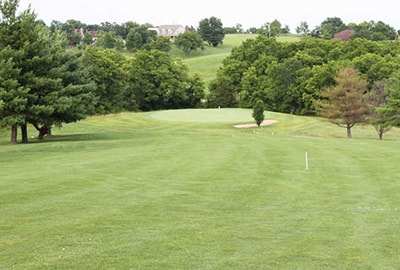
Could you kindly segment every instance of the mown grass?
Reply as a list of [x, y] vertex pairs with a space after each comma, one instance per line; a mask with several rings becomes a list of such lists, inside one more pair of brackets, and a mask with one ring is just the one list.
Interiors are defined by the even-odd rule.
[[206, 49], [203, 51], [199, 50], [192, 52], [186, 59], [183, 54], [179, 49], [175, 48], [171, 51], [171, 55], [175, 57], [181, 58], [188, 67], [191, 73], [197, 73], [201, 75], [206, 85], [213, 79], [216, 77], [216, 73], [218, 69], [222, 64], [223, 59], [227, 57], [231, 52], [234, 47], [238, 46], [245, 40], [251, 38], [255, 38], [257, 35], [239, 34], [235, 35], [226, 35], [224, 39], [223, 44], [215, 48], [211, 46], [206, 46]]
[[[205, 51], [198, 50], [193, 52], [186, 58], [183, 57], [183, 53], [175, 47], [171, 52], [172, 56], [182, 58], [189, 68], [192, 73], [197, 73], [201, 74], [207, 86], [210, 81], [216, 77], [216, 73], [219, 67], [221, 67], [223, 59], [227, 57], [231, 52], [233, 48], [241, 45], [243, 41], [248, 39], [252, 39], [257, 37], [257, 35], [247, 34], [227, 34], [224, 39], [223, 44], [215, 48], [207, 46]], [[279, 37], [278, 36], [278, 40], [284, 42], [293, 42], [299, 40], [299, 37], [294, 35], [283, 35]]]
[[[42, 142], [34, 141], [27, 145], [10, 146], [7, 141], [8, 133], [1, 131], [0, 156], [0, 269], [396, 269], [400, 262], [399, 192], [398, 144], [400, 133], [396, 128], [389, 133], [384, 141], [379, 141], [372, 127], [358, 127], [353, 130], [354, 140], [345, 140], [345, 130], [315, 118], [270, 113], [266, 116], [280, 122], [260, 129], [234, 129], [233, 124], [252, 122], [250, 109], [222, 109], [218, 110], [184, 110], [143, 113], [130, 113], [91, 118], [54, 131], [55, 136]], [[309, 170], [305, 169], [305, 151], [309, 157]]]

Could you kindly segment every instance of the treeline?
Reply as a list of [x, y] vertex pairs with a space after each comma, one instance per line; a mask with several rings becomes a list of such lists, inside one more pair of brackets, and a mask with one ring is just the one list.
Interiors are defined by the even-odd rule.
[[11, 128], [11, 144], [17, 143], [17, 132], [21, 129], [21, 142], [28, 142], [27, 125], [32, 125], [39, 131], [39, 140], [51, 132], [52, 127], [80, 120], [90, 115], [113, 113], [123, 111], [150, 110], [197, 107], [204, 95], [204, 83], [199, 75], [191, 75], [185, 65], [180, 61], [173, 59], [164, 51], [149, 48], [138, 49], [133, 58], [128, 58], [115, 50], [93, 46], [87, 46], [80, 49], [71, 48], [65, 32], [53, 31], [36, 19], [36, 15], [29, 9], [17, 15], [18, 0], [10, 0], [0, 2], [1, 19], [0, 24], [0, 126]]
[[[256, 39], [249, 39], [233, 50], [230, 56], [224, 59], [222, 67], [218, 70], [217, 78], [210, 83], [209, 104], [214, 106], [251, 108], [259, 98], [265, 103], [265, 109], [272, 111], [305, 115], [316, 115], [318, 104], [327, 100], [326, 91], [337, 85], [337, 76], [343, 69], [350, 68], [359, 72], [359, 78], [365, 80], [365, 86], [362, 90], [364, 95], [380, 89], [385, 94], [386, 81], [396, 81], [400, 67], [400, 41], [375, 41], [359, 38], [345, 42], [338, 39], [325, 40], [309, 37], [305, 37], [297, 42], [279, 42], [274, 38], [269, 38], [260, 34]], [[393, 124], [398, 117], [396, 108], [392, 105], [392, 114], [389, 120]], [[400, 85], [391, 86], [393, 96], [400, 91]], [[383, 100], [378, 104], [365, 104], [377, 107], [387, 106]], [[340, 104], [346, 104], [350, 101], [342, 97]], [[353, 88], [349, 87], [346, 91], [351, 92]], [[370, 110], [365, 110], [365, 117]]]

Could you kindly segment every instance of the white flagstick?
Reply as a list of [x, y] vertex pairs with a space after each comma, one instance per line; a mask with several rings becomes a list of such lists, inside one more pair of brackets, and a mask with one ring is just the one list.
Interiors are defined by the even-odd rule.
[[309, 167], [308, 164], [308, 154], [309, 153], [305, 152], [305, 157], [306, 169], [307, 171]]

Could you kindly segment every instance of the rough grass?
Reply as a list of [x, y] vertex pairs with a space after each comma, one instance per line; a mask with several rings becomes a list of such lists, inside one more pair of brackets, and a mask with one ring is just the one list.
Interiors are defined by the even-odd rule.
[[[400, 133], [396, 128], [389, 133], [385, 141], [378, 141], [372, 127], [358, 127], [353, 130], [354, 140], [346, 140], [345, 130], [315, 118], [269, 113], [266, 117], [276, 119], [279, 123], [259, 129], [234, 129], [232, 125], [251, 121], [251, 110], [222, 109], [218, 110], [187, 110], [141, 113], [130, 113], [91, 118], [54, 131], [55, 136], [42, 142], [34, 141], [27, 145], [10, 146], [7, 141], [8, 133], [0, 132], [0, 269], [396, 269], [400, 262], [399, 191], [398, 144]], [[305, 169], [304, 152], [309, 155], [309, 170]]]

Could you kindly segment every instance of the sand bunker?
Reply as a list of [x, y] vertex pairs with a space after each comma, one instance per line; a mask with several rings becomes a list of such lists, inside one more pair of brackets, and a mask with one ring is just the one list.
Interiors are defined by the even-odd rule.
[[[251, 124], [246, 124], [234, 125], [235, 128], [248, 128], [257, 127], [257, 124], [253, 123]], [[260, 126], [264, 126], [273, 124], [279, 122], [276, 120], [264, 120], [260, 125]]]

